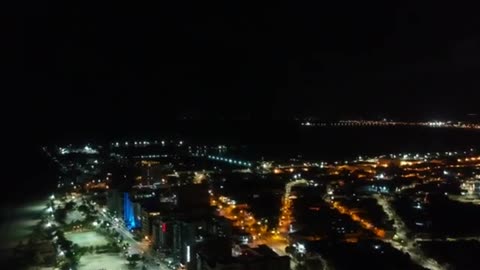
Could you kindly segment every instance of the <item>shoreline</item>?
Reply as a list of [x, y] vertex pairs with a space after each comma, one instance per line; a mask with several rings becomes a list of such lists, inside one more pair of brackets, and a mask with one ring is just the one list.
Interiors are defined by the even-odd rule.
[[42, 214], [46, 207], [48, 199], [45, 195], [43, 199], [37, 198], [28, 202], [22, 202], [6, 204], [1, 205], [1, 210], [0, 232], [1, 230], [0, 239], [1, 246], [0, 251], [0, 261], [8, 260], [12, 254], [11, 251], [22, 241], [26, 241], [36, 225], [41, 219]]

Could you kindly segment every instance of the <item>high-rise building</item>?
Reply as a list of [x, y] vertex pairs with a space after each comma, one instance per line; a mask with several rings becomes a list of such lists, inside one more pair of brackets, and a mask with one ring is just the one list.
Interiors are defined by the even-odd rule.
[[194, 250], [197, 244], [201, 242], [204, 238], [206, 234], [206, 226], [207, 222], [203, 219], [184, 219], [175, 221], [173, 231], [174, 229], [173, 240], [173, 254], [179, 259], [181, 263], [187, 263], [191, 261], [194, 254]]
[[225, 237], [230, 238], [232, 235], [233, 228], [232, 223], [230, 220], [224, 217], [220, 216], [215, 216], [211, 218], [207, 224], [207, 229], [209, 234], [212, 235], [219, 237]]
[[128, 192], [124, 192], [123, 195], [123, 218], [126, 225], [128, 229], [132, 229], [137, 228], [141, 226], [141, 223], [137, 215], [135, 209], [139, 207], [135, 207], [135, 205], [131, 200]]
[[143, 235], [148, 237], [152, 237], [153, 227], [153, 223], [155, 219], [161, 215], [166, 215], [167, 211], [167, 210], [163, 209], [162, 206], [159, 201], [154, 200], [149, 202], [145, 202], [141, 204], [141, 221], [142, 233]]
[[112, 189], [107, 192], [107, 206], [110, 211], [113, 212], [115, 216], [119, 218], [123, 218], [124, 207], [123, 200], [123, 196], [121, 192], [115, 189]]
[[172, 219], [168, 217], [158, 217], [153, 221], [152, 230], [152, 241], [155, 248], [161, 251], [171, 250], [173, 249], [174, 227], [174, 223]]

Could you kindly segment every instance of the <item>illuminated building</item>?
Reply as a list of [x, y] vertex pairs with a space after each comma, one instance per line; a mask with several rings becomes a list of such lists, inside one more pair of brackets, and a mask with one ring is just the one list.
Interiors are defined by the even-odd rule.
[[171, 219], [163, 217], [159, 217], [153, 221], [152, 230], [152, 241], [155, 248], [162, 250], [171, 250], [173, 246], [173, 233], [174, 223]]
[[130, 200], [128, 192], [124, 192], [123, 197], [123, 203], [124, 209], [123, 207], [124, 215], [124, 221], [126, 225], [129, 230], [131, 229], [138, 228], [140, 224], [135, 215], [134, 208], [134, 206], [131, 200]]
[[[187, 257], [194, 258], [194, 252], [198, 243], [202, 242], [206, 233], [207, 224], [205, 220], [201, 219], [187, 219], [185, 220], [178, 220], [174, 222], [173, 229], [173, 254], [180, 258], [180, 263], [187, 264]], [[166, 229], [168, 230], [168, 226]]]
[[460, 186], [464, 194], [470, 196], [476, 196], [480, 195], [480, 181], [465, 181], [465, 182], [460, 185], [462, 186]]
[[165, 217], [169, 214], [171, 209], [167, 204], [161, 203], [155, 199], [150, 199], [140, 202], [141, 206], [141, 212], [142, 232], [144, 236], [152, 237], [153, 232], [153, 227], [158, 223], [157, 220]]

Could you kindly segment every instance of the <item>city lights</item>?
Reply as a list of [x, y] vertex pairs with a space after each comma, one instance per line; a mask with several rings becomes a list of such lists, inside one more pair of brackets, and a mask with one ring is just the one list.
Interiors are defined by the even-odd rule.
[[[345, 142], [346, 154], [333, 146], [335, 153], [313, 153], [298, 151], [288, 155], [279, 152], [288, 148], [275, 145], [272, 153], [263, 153], [248, 145], [219, 147], [218, 142], [198, 144], [173, 138], [163, 141], [132, 139], [98, 145], [92, 143], [55, 148], [54, 154], [66, 166], [61, 168], [61, 177], [54, 181], [58, 188], [41, 208], [42, 220], [39, 227], [58, 253], [63, 252], [69, 257], [73, 250], [62, 244], [63, 237], [82, 248], [98, 241], [104, 251], [94, 253], [96, 257], [125, 253], [125, 257], [116, 258], [122, 265], [138, 255], [147, 269], [172, 268], [205, 268], [203, 256], [234, 244], [239, 269], [243, 267], [241, 260], [260, 260], [264, 266], [287, 264], [287, 260], [295, 258], [290, 265], [307, 265], [311, 259], [328, 266], [322, 259], [334, 265], [338, 253], [346, 257], [360, 250], [370, 250], [364, 256], [375, 256], [379, 261], [385, 258], [405, 260], [405, 269], [412, 265], [438, 270], [435, 251], [425, 252], [422, 245], [460, 243], [466, 239], [461, 233], [470, 232], [474, 238], [476, 209], [480, 204], [480, 154], [475, 150], [440, 148], [423, 152], [407, 139], [408, 146], [393, 153], [373, 150], [373, 138], [365, 147], [372, 147], [371, 151], [358, 152]], [[437, 121], [421, 127], [425, 129], [449, 127], [448, 121]], [[366, 124], [376, 126], [374, 122], [340, 122], [336, 123], [341, 128]], [[305, 123], [311, 132], [319, 124], [314, 120]], [[82, 263], [92, 256], [89, 252], [81, 255]], [[367, 144], [360, 136], [353, 144]], [[329, 138], [315, 137], [324, 143], [330, 144]], [[379, 126], [394, 125], [387, 120]], [[335, 251], [324, 253], [325, 247]], [[311, 149], [317, 152], [317, 147], [312, 144]], [[461, 222], [450, 220], [451, 215]], [[95, 155], [84, 153], [98, 151]], [[432, 228], [438, 231], [432, 236]]]

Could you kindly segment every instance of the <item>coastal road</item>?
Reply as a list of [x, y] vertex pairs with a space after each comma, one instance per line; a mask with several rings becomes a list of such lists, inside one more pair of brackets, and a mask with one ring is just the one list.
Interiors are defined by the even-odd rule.
[[[155, 260], [154, 256], [153, 256], [148, 243], [144, 241], [138, 241], [134, 239], [132, 233], [128, 231], [122, 223], [116, 221], [103, 211], [98, 211], [99, 215], [103, 220], [108, 222], [112, 224], [112, 228], [116, 230], [130, 245], [129, 249], [129, 253], [134, 254], [141, 254], [146, 259], [144, 264], [148, 270], [172, 270], [168, 266], [161, 262], [160, 262], [158, 258]], [[157, 260], [158, 264], [155, 262]]]
[[104, 221], [112, 224], [112, 228], [121, 235], [126, 242], [130, 244], [129, 251], [130, 254], [138, 254], [142, 255], [145, 259], [145, 264], [139, 263], [139, 265], [145, 265], [148, 270], [172, 270], [164, 262], [160, 262], [159, 258], [153, 255], [149, 245], [147, 241], [139, 241], [135, 240], [131, 232], [125, 227], [121, 221], [117, 221], [106, 213], [102, 208], [96, 206], [95, 208], [98, 213], [98, 217]]

